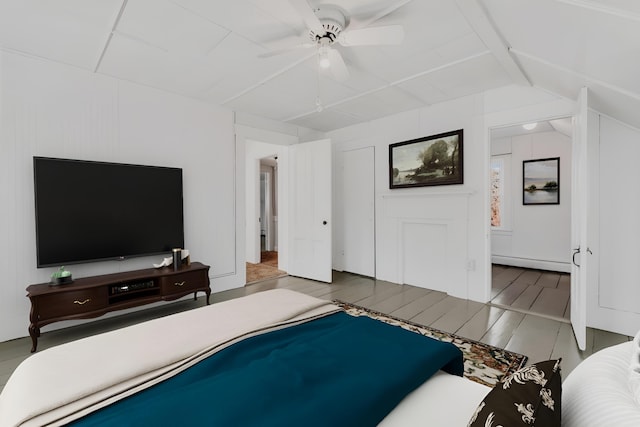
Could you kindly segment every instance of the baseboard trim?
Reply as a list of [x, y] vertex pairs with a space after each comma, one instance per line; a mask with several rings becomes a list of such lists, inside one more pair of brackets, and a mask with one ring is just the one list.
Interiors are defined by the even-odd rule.
[[491, 256], [492, 264], [498, 264], [518, 267], [552, 271], [558, 272], [571, 273], [571, 267], [570, 263], [566, 263], [551, 261], [539, 260], [523, 258], [499, 256]]

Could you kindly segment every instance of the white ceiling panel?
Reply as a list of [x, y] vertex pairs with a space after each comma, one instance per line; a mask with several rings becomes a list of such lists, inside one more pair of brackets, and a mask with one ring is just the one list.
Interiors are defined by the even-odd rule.
[[417, 98], [397, 87], [387, 87], [387, 88], [337, 104], [331, 109], [344, 113], [360, 117], [367, 120], [371, 120], [408, 110], [422, 107], [425, 104]]
[[580, 88], [586, 85], [587, 81], [583, 78], [567, 69], [561, 68], [543, 61], [539, 61], [532, 59], [528, 56], [516, 55], [517, 61], [527, 70], [527, 74], [533, 85], [543, 88], [566, 98], [576, 100], [580, 91]]
[[184, 55], [189, 54], [196, 56], [205, 56], [231, 32], [227, 29], [214, 23], [203, 17], [167, 0], [129, 0], [127, 7], [119, 22], [118, 32], [139, 38], [153, 45], [160, 47], [170, 52], [179, 52]]
[[[396, 12], [395, 16], [403, 16], [402, 22], [405, 32], [405, 38], [400, 48], [396, 46], [386, 46], [382, 47], [372, 46], [347, 48], [354, 52], [354, 61], [360, 68], [369, 70], [373, 74], [390, 83], [415, 75], [425, 70], [434, 68], [468, 55], [477, 53], [487, 49], [473, 32], [452, 2], [422, 2], [413, 1]], [[387, 58], [381, 62], [380, 58]]]
[[411, 56], [415, 54], [437, 48], [472, 32], [471, 28], [453, 1], [445, 0], [418, 1], [414, 0], [401, 8], [388, 18], [389, 23], [402, 24], [405, 30], [405, 38], [402, 47], [398, 52], [405, 56]]
[[292, 52], [282, 56], [267, 58], [259, 58], [258, 56], [262, 49], [248, 40], [232, 33], [219, 44], [209, 56], [215, 65], [215, 73], [212, 73], [212, 83], [205, 96], [215, 102], [219, 104], [238, 96], [251, 89], [295, 66], [310, 53], [304, 52]]
[[102, 60], [100, 69], [102, 73], [126, 80], [158, 88], [162, 88], [174, 92], [185, 92], [182, 90], [177, 90], [173, 82], [176, 75], [184, 72], [184, 62], [175, 60], [162, 49], [150, 46], [136, 39], [116, 34], [111, 38], [110, 46]]
[[[6, 51], [41, 57], [199, 99], [251, 115], [280, 120], [324, 131], [500, 87], [526, 83], [522, 74], [551, 97], [575, 98], [581, 86], [591, 88], [591, 107], [640, 128], [640, 43], [640, 0], [477, 0], [482, 7], [474, 8], [459, 0], [308, 0], [310, 8], [345, 14], [346, 31], [363, 26], [402, 25], [405, 37], [400, 45], [345, 47], [333, 44], [341, 53], [351, 75], [339, 82], [330, 71], [317, 70], [317, 46], [273, 54], [274, 46], [289, 48], [300, 42], [311, 42], [304, 20], [289, 0], [4, 0], [0, 2], [0, 47]], [[523, 86], [523, 104], [534, 102]], [[316, 112], [316, 99], [319, 95], [324, 110]], [[486, 37], [498, 34], [500, 43]], [[507, 48], [514, 62], [504, 55]]]
[[640, 60], [640, 22], [626, 17], [600, 12], [594, 9], [576, 6], [576, 2], [565, 2], [546, 0], [507, 1], [503, 0], [486, 0], [490, 14], [513, 49], [527, 53], [597, 80], [605, 81], [624, 90], [640, 93]]
[[427, 74], [419, 79], [423, 79], [434, 87], [445, 93], [450, 99], [481, 92], [490, 89], [506, 85], [511, 82], [510, 78], [494, 57], [489, 54], [484, 54], [442, 69]]
[[405, 81], [399, 84], [398, 87], [422, 101], [425, 105], [429, 105], [445, 101], [445, 100], [449, 99], [448, 95], [442, 90], [436, 87], [427, 80], [429, 79], [426, 75], [420, 77]]
[[[276, 40], [283, 37], [299, 34], [299, 31], [304, 30], [302, 21], [298, 19], [298, 28], [292, 28], [290, 24], [296, 21], [293, 9], [280, 1], [271, 0], [264, 2], [264, 6], [256, 7], [254, 2], [247, 0], [221, 1], [200, 0], [172, 0], [177, 4], [192, 12], [257, 44], [264, 45], [270, 40]], [[265, 12], [273, 1], [275, 8], [273, 12]], [[273, 16], [276, 12], [284, 14], [280, 19]]]
[[43, 0], [22, 0], [18, 1], [0, 1], [0, 46], [87, 69], [93, 70], [100, 56], [102, 49], [122, 4], [121, 0], [60, 0], [55, 2]]
[[328, 79], [321, 79], [319, 88], [317, 74], [313, 68], [302, 64], [288, 70], [228, 103], [227, 106], [234, 108], [244, 105], [262, 105], [267, 117], [280, 120], [295, 116], [301, 112], [313, 111], [316, 107], [316, 99], [319, 94], [322, 103], [326, 105], [336, 102], [345, 98], [353, 96], [355, 92], [348, 88]]
[[591, 9], [605, 13], [623, 15], [627, 16], [632, 15], [638, 15], [635, 17], [640, 18], [640, 3], [636, 0], [556, 0], [569, 4], [580, 7]]
[[533, 84], [569, 99], [576, 100], [582, 87], [588, 87], [590, 92], [589, 97], [589, 107], [640, 129], [640, 98], [632, 94], [619, 92], [611, 87], [591, 81], [570, 70], [560, 68], [548, 63], [541, 62], [525, 57], [518, 57], [519, 62], [526, 68]]

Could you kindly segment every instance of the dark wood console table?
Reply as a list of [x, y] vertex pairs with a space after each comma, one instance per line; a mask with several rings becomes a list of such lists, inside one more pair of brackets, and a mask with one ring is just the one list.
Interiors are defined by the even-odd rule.
[[183, 266], [175, 272], [171, 266], [158, 269], [148, 269], [89, 277], [77, 279], [68, 284], [54, 285], [47, 283], [30, 285], [26, 288], [31, 304], [29, 333], [32, 340], [32, 353], [36, 351], [40, 328], [48, 324], [62, 320], [92, 318], [100, 316], [112, 311], [139, 306], [159, 301], [171, 301], [192, 293], [195, 300], [199, 291], [205, 291], [208, 305], [211, 292], [208, 272], [209, 266], [196, 262]]

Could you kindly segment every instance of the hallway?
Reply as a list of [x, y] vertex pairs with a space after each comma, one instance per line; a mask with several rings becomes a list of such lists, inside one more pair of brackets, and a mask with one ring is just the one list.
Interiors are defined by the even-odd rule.
[[570, 274], [493, 264], [492, 269], [492, 281], [491, 304], [496, 306], [508, 308], [526, 313], [532, 313], [558, 320], [569, 322], [570, 318]]

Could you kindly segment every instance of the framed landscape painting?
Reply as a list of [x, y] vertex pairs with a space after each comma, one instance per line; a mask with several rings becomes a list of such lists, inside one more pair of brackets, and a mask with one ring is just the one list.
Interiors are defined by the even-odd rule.
[[560, 204], [560, 170], [559, 172], [560, 161], [560, 157], [531, 160], [527, 160], [523, 161], [523, 205], [533, 205], [556, 204]]
[[391, 144], [389, 148], [389, 189], [440, 185], [463, 184], [463, 129], [407, 141]]

